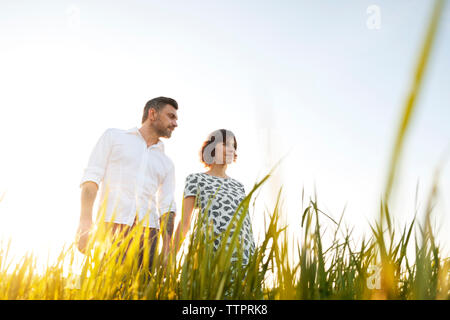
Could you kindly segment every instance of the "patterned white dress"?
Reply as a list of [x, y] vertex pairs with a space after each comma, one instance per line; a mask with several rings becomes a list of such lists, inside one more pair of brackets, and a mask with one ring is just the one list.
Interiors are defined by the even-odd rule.
[[[225, 232], [237, 208], [245, 197], [245, 190], [243, 184], [232, 178], [225, 178], [209, 175], [205, 173], [194, 173], [187, 176], [184, 191], [184, 197], [193, 196], [197, 196], [197, 200], [195, 204], [195, 208], [200, 208], [203, 215], [211, 198], [208, 213], [208, 219], [212, 222], [214, 233], [216, 237]], [[243, 225], [240, 231], [239, 240], [243, 247], [243, 263], [247, 265], [250, 255], [255, 251], [255, 246], [250, 218], [248, 211], [245, 211], [246, 217], [244, 218]], [[213, 246], [217, 250], [220, 244], [220, 240], [216, 239]], [[235, 252], [232, 257], [232, 261], [237, 261], [237, 253]], [[233, 233], [231, 231], [230, 238], [227, 242], [228, 243], [231, 239]], [[239, 215], [244, 210], [240, 210]]]

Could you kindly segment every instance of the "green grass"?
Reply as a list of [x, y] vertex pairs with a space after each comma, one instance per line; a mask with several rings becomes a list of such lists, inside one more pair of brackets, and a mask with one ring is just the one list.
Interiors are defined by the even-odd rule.
[[[125, 237], [113, 238], [103, 224], [96, 224], [80, 274], [72, 273], [78, 268], [75, 245], [62, 250], [55, 263], [47, 266], [43, 272], [37, 272], [36, 259], [32, 254], [25, 255], [17, 265], [12, 265], [9, 251], [11, 244], [0, 243], [0, 299], [284, 299], [450, 299], [450, 257], [443, 256], [430, 221], [437, 194], [439, 174], [437, 169], [423, 216], [424, 224], [419, 224], [417, 216], [401, 228], [396, 228], [393, 222], [394, 212], [390, 211], [389, 204], [399, 164], [401, 152], [412, 117], [420, 87], [443, 5], [443, 1], [437, 1], [417, 67], [411, 90], [404, 107], [393, 149], [384, 196], [380, 204], [379, 219], [371, 225], [371, 233], [359, 242], [354, 240], [351, 230], [342, 226], [342, 214], [338, 222], [323, 211], [316, 197], [310, 198], [302, 213], [301, 224], [296, 231], [302, 238], [296, 243], [289, 243], [287, 228], [281, 225], [280, 220], [285, 213], [281, 207], [281, 189], [278, 195], [278, 201], [271, 212], [266, 212], [267, 219], [262, 239], [247, 265], [241, 265], [242, 254], [238, 236], [244, 215], [236, 215], [224, 235], [225, 239], [234, 230], [231, 242], [227, 247], [224, 242], [216, 252], [213, 248], [214, 235], [208, 225], [206, 214], [197, 216], [188, 238], [177, 256], [170, 255], [165, 266], [159, 250], [152, 266], [147, 263], [141, 268], [137, 263], [140, 234], [145, 231], [141, 224]], [[255, 193], [270, 178], [270, 174], [256, 184], [237, 210], [249, 211], [251, 200], [255, 201]], [[327, 235], [334, 235], [329, 243], [323, 240], [325, 220], [333, 225], [334, 230], [327, 229]], [[237, 253], [238, 262], [231, 262], [232, 253]], [[98, 216], [100, 221], [105, 210], [102, 205]]]
[[[342, 228], [341, 220], [332, 222], [334, 230], [328, 229], [328, 234], [334, 235], [330, 245], [325, 245], [321, 226], [331, 218], [320, 209], [317, 199], [310, 199], [308, 205], [303, 211], [298, 231], [303, 237], [296, 245], [296, 258], [291, 252], [286, 228], [280, 226], [280, 191], [277, 203], [266, 224], [264, 238], [246, 266], [239, 261], [242, 257], [238, 236], [244, 215], [235, 215], [224, 237], [235, 228], [229, 248], [223, 244], [216, 252], [213, 248], [214, 235], [207, 226], [206, 214], [197, 217], [193, 229], [177, 257], [170, 255], [166, 268], [158, 254], [152, 266], [145, 265], [140, 268], [137, 263], [140, 233], [145, 231], [141, 224], [120, 241], [121, 237], [113, 238], [102, 224], [97, 224], [76, 286], [77, 277], [66, 270], [76, 269], [75, 260], [76, 249], [72, 246], [62, 251], [55, 264], [47, 266], [44, 273], [36, 273], [36, 259], [31, 255], [27, 255], [15, 266], [7, 266], [9, 245], [0, 246], [0, 299], [212, 299], [450, 299], [450, 258], [441, 256], [439, 245], [435, 244], [432, 226], [421, 226], [414, 219], [397, 234], [393, 227], [387, 242], [378, 222], [374, 224], [370, 238], [354, 245], [351, 232]], [[255, 186], [241, 205], [243, 210], [247, 210], [256, 190], [271, 177], [267, 176]], [[231, 256], [235, 250], [238, 255], [238, 261], [232, 264]], [[410, 259], [406, 253], [408, 248], [414, 249], [415, 255]], [[379, 288], [376, 288], [379, 272]], [[432, 208], [426, 208], [425, 215]]]

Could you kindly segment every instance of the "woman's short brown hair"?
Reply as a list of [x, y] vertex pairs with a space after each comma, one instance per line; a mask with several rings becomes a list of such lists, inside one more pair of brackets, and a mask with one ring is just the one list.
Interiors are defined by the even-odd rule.
[[[215, 148], [217, 144], [222, 143], [226, 143], [227, 139], [234, 138], [234, 148], [236, 152], [237, 149], [237, 142], [234, 134], [229, 130], [223, 129], [219, 129], [209, 134], [206, 140], [204, 141], [200, 150], [200, 160], [206, 167], [210, 167], [213, 163], [215, 158]], [[236, 161], [237, 155], [235, 152], [233, 161]]]

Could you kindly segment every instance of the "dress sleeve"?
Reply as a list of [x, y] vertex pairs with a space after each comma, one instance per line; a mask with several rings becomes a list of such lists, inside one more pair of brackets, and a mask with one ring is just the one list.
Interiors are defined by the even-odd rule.
[[198, 179], [199, 179], [197, 175], [193, 174], [191, 174], [186, 177], [183, 199], [184, 198], [191, 196], [197, 196], [198, 192], [199, 192]]
[[240, 185], [243, 195], [244, 194], [246, 197], [246, 194], [244, 186], [241, 182]]

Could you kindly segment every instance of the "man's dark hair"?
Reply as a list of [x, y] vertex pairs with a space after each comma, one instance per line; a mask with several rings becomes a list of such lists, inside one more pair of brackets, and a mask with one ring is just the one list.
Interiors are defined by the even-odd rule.
[[142, 123], [144, 123], [148, 117], [148, 113], [151, 108], [155, 109], [158, 112], [168, 104], [172, 106], [177, 110], [178, 110], [178, 105], [176, 101], [174, 99], [166, 97], [158, 97], [148, 101], [145, 106], [142, 119]]

